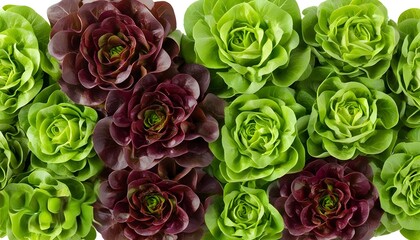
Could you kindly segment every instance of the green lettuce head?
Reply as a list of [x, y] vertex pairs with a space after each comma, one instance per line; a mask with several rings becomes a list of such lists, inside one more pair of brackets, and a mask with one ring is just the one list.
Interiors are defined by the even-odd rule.
[[303, 11], [302, 29], [304, 41], [311, 46], [313, 51], [322, 65], [330, 65], [339, 75], [348, 75], [349, 77], [362, 76], [366, 76], [371, 79], [378, 79], [388, 70], [395, 48], [398, 43], [399, 35], [397, 30], [388, 19], [387, 8], [378, 0], [326, 0], [317, 7], [312, 7], [308, 8]]
[[407, 135], [407, 141], [398, 143], [395, 147], [392, 155], [388, 157], [380, 168], [375, 165], [372, 165], [375, 173], [374, 178], [374, 185], [378, 188], [381, 206], [385, 213], [381, 221], [387, 232], [391, 232], [400, 229], [400, 231], [407, 239], [416, 240], [420, 238], [420, 206], [420, 127], [410, 131]]
[[205, 215], [205, 221], [211, 235], [204, 239], [233, 240], [245, 239], [262, 240], [277, 240], [281, 238], [281, 233], [284, 227], [283, 221], [280, 214], [269, 202], [268, 196], [265, 190], [254, 188], [253, 184], [243, 185], [239, 183], [229, 183], [225, 185], [223, 197], [221, 196], [214, 197]]
[[47, 46], [49, 39], [50, 27], [48, 23], [31, 8], [22, 6], [13, 6], [9, 5], [0, 10], [0, 122], [5, 123], [13, 123], [20, 109], [31, 101], [41, 89], [43, 85], [44, 79], [48, 79], [49, 74], [54, 80], [60, 77], [60, 71], [57, 62], [50, 57], [47, 52]]
[[310, 63], [311, 55], [309, 47], [305, 48], [298, 48], [299, 42], [299, 33], [295, 30], [300, 28], [301, 17], [299, 8], [295, 0], [198, 0], [187, 9], [184, 19], [184, 25], [186, 34], [182, 42], [183, 55], [187, 60], [199, 63], [212, 70], [214, 74], [211, 88], [222, 97], [230, 97], [236, 94], [247, 93], [254, 93], [263, 87], [268, 81], [280, 86], [289, 86], [294, 82], [305, 77], [310, 70]]
[[68, 177], [61, 177], [53, 174], [44, 169], [37, 169], [30, 173], [18, 177], [14, 182], [9, 184], [5, 189], [7, 194], [0, 194], [0, 201], [9, 195], [8, 203], [8, 237], [10, 240], [21, 239], [43, 239], [47, 240], [90, 239], [95, 239], [96, 233], [92, 226], [93, 216], [93, 209], [92, 204], [97, 200], [94, 192], [92, 186], [83, 183], [74, 178]]
[[31, 165], [34, 168], [48, 168], [60, 175], [68, 176], [73, 175], [83, 181], [97, 174], [102, 169], [102, 162], [96, 154], [93, 147], [92, 134], [98, 118], [97, 112], [93, 109], [89, 107], [73, 104], [63, 92], [59, 90], [57, 85], [53, 85], [41, 91], [32, 104], [25, 107], [21, 112], [19, 116], [20, 123], [25, 130], [29, 141], [29, 148], [32, 152]]
[[391, 65], [392, 72], [389, 73], [388, 78], [388, 84], [391, 90], [396, 93], [404, 96], [403, 110], [402, 119], [407, 126], [415, 128], [420, 126], [420, 9], [409, 9], [400, 15], [398, 22], [398, 28], [401, 35], [400, 46], [397, 54], [394, 58]]
[[349, 82], [343, 83], [340, 77], [329, 77], [318, 87], [316, 100], [311, 113], [308, 125], [308, 130], [309, 138], [307, 142], [307, 149], [309, 154], [314, 157], [321, 158], [332, 156], [341, 160], [347, 160], [352, 159], [360, 154], [367, 155], [380, 154], [389, 148], [396, 136], [396, 131], [392, 129], [397, 125], [399, 118], [397, 106], [393, 99], [386, 94], [380, 91], [370, 89], [363, 84], [358, 82]]
[[238, 97], [225, 108], [225, 123], [221, 130], [221, 134], [219, 138], [216, 142], [210, 143], [210, 147], [216, 159], [213, 161], [212, 165], [215, 176], [222, 182], [240, 182], [254, 180], [272, 181], [282, 176], [291, 171], [297, 171], [303, 168], [305, 160], [305, 151], [298, 135], [298, 119], [305, 114], [305, 108], [296, 102], [294, 98], [294, 93], [292, 89], [273, 86], [265, 87], [254, 94], [245, 94]]
[[20, 129], [12, 126], [8, 124], [0, 124], [0, 190], [6, 186], [9, 181], [11, 177], [20, 173], [24, 170], [29, 153], [28, 145], [28, 141], [24, 132]]

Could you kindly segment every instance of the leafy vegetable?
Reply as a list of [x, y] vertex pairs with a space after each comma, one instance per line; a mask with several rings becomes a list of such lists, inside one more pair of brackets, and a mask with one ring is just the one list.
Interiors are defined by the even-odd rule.
[[119, 170], [111, 172], [106, 180], [102, 182], [99, 191], [99, 202], [95, 207], [95, 218], [98, 222], [97, 227], [105, 239], [179, 239], [200, 239], [203, 232], [201, 228], [204, 222], [204, 202], [208, 197], [221, 191], [219, 184], [200, 169], [191, 169], [180, 172], [176, 170], [176, 163], [171, 159], [166, 159], [149, 171], [135, 171]]
[[407, 141], [398, 143], [393, 150], [393, 154], [388, 157], [383, 164], [382, 169], [377, 166], [373, 165], [375, 172], [374, 182], [378, 189], [382, 208], [388, 216], [382, 219], [382, 223], [389, 232], [401, 229], [401, 233], [407, 238], [412, 240], [417, 239], [420, 234], [420, 226], [417, 224], [420, 218], [420, 202], [419, 198], [420, 186], [420, 178], [419, 174], [420, 164], [420, 129], [417, 128], [410, 131], [407, 135]]
[[23, 107], [31, 101], [38, 93], [41, 89], [44, 83], [44, 79], [48, 81], [48, 74], [52, 79], [57, 79], [60, 75], [59, 67], [55, 60], [50, 58], [47, 52], [48, 35], [50, 31], [50, 27], [45, 20], [29, 7], [9, 5], [2, 8], [5, 10], [0, 10], [0, 115], [0, 122], [5, 123], [14, 124], [19, 111]]
[[267, 194], [264, 190], [255, 188], [254, 184], [227, 183], [224, 187], [223, 197], [219, 196], [213, 197], [212, 201], [206, 213], [205, 218], [206, 224], [212, 236], [207, 237], [213, 239], [228, 240], [251, 239], [260, 240], [264, 239], [271, 240], [281, 239], [283, 227], [283, 221], [279, 213], [269, 202]]
[[372, 170], [369, 166], [367, 159], [359, 158], [352, 161], [341, 162], [334, 159], [317, 159], [309, 162], [301, 172], [284, 176], [269, 186], [270, 202], [282, 213], [286, 228], [282, 239], [351, 239], [358, 240], [372, 238], [375, 230], [379, 225], [382, 214], [379, 202], [378, 193], [372, 182], [373, 175]]
[[[83, 239], [91, 240], [95, 239], [96, 233], [92, 225], [93, 215], [93, 209], [92, 204], [96, 201], [96, 197], [90, 184], [82, 183], [74, 178], [57, 176], [44, 169], [38, 169], [31, 172], [20, 176], [14, 182], [9, 184], [4, 190], [7, 194], [0, 193], [0, 201], [8, 200], [8, 218], [6, 218], [12, 231], [8, 231], [8, 237], [10, 240], [21, 239]], [[7, 204], [6, 208], [0, 209], [0, 212], [7, 209]]]
[[115, 170], [119, 170], [129, 166], [133, 169], [144, 170], [150, 169], [165, 157], [175, 158], [180, 166], [189, 168], [194, 167], [203, 167], [209, 165], [213, 157], [208, 147], [208, 143], [216, 140], [219, 135], [218, 122], [212, 115], [214, 109], [223, 108], [224, 102], [210, 94], [206, 94], [210, 79], [208, 70], [199, 65], [193, 64], [175, 65], [171, 69], [159, 75], [148, 74], [135, 84], [133, 91], [113, 91], [109, 94], [105, 107], [109, 116], [99, 121], [94, 132], [94, 142], [95, 150], [107, 166]]
[[310, 69], [310, 62], [311, 56], [309, 48], [298, 47], [300, 41], [298, 31], [300, 24], [300, 13], [297, 3], [293, 0], [284, 1], [274, 0], [254, 0], [250, 1], [234, 0], [227, 1], [223, 0], [208, 1], [200, 0], [191, 5], [186, 11], [184, 26], [187, 35], [183, 39], [183, 54], [186, 59], [203, 65], [213, 70], [215, 74], [211, 89], [221, 97], [230, 97], [240, 93], [252, 94], [262, 88], [266, 83], [271, 82], [279, 86], [289, 86], [294, 82], [305, 77]]
[[365, 155], [369, 155], [380, 154], [390, 147], [395, 136], [395, 131], [393, 128], [397, 125], [399, 118], [399, 113], [395, 101], [388, 95], [383, 92], [376, 90], [371, 90], [361, 83], [357, 82], [347, 82], [343, 83], [340, 77], [329, 77], [318, 87], [316, 102], [313, 107], [308, 125], [309, 138], [307, 142], [307, 149], [310, 155], [314, 157], [320, 157], [333, 156], [341, 160], [353, 159], [360, 154]]
[[75, 176], [82, 181], [86, 180], [98, 174], [102, 167], [102, 163], [95, 152], [93, 146], [92, 135], [98, 116], [95, 110], [89, 107], [76, 105], [70, 101], [64, 93], [58, 89], [58, 85], [52, 85], [39, 93], [34, 100], [34, 103], [27, 106], [21, 112], [19, 116], [20, 124], [24, 129], [27, 135], [29, 142], [28, 146], [34, 155], [31, 160], [31, 166], [34, 168], [47, 168], [52, 170], [59, 175], [68, 176]]
[[171, 65], [171, 59], [179, 52], [179, 47], [168, 35], [175, 30], [176, 26], [175, 16], [171, 5], [160, 2], [130, 0], [114, 1], [101, 0], [87, 3], [71, 0], [63, 0], [49, 8], [48, 15], [53, 26], [49, 46], [50, 54], [59, 60], [63, 71], [60, 83], [61, 88], [74, 102], [101, 108], [110, 90], [131, 90], [140, 78], [148, 73], [158, 73], [168, 69]]
[[373, 81], [381, 78], [388, 69], [394, 52], [398, 43], [399, 35], [397, 30], [392, 22], [388, 20], [388, 15], [387, 10], [379, 0], [326, 0], [317, 7], [312, 7], [308, 8], [303, 11], [304, 17], [302, 21], [302, 32], [304, 41], [310, 46], [321, 64], [330, 67], [336, 72], [341, 75], [346, 75], [350, 77], [362, 76], [366, 76]]
[[305, 160], [305, 152], [304, 147], [299, 138], [298, 119], [305, 114], [305, 109], [300, 105], [295, 102], [293, 89], [277, 87], [272, 86], [263, 88], [255, 94], [245, 94], [238, 97], [225, 108], [225, 122], [221, 129], [221, 136], [216, 142], [210, 143], [210, 147], [216, 159], [212, 163], [214, 169], [214, 173], [222, 182], [241, 182], [255, 180], [271, 181], [278, 178], [291, 171], [297, 171], [303, 168]]
[[409, 9], [400, 15], [398, 26], [401, 36], [401, 43], [398, 49], [398, 53], [393, 59], [391, 66], [392, 71], [388, 76], [388, 83], [391, 90], [396, 93], [404, 95], [404, 111], [401, 116], [407, 126], [415, 128], [420, 126], [420, 93], [419, 89], [420, 77], [420, 9]]

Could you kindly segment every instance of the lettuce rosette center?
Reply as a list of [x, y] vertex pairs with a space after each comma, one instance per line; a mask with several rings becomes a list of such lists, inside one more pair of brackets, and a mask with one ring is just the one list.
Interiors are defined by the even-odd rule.
[[[146, 56], [151, 48], [143, 31], [137, 26], [135, 21], [128, 16], [122, 14], [118, 14], [114, 11], [105, 11], [99, 16], [98, 23], [88, 26], [82, 36], [82, 43], [80, 47], [80, 51], [84, 58], [93, 66], [97, 66], [97, 73], [99, 78], [105, 82], [99, 86], [104, 89], [123, 88], [130, 87], [133, 83], [133, 78], [132, 71], [138, 71], [134, 67], [138, 57]], [[138, 64], [140, 68], [144, 68], [140, 72], [148, 71], [142, 66]]]
[[168, 200], [164, 198], [165, 197], [158, 193], [151, 193], [147, 195], [143, 194], [139, 198], [138, 196], [138, 200], [144, 204], [141, 211], [148, 215], [152, 215], [158, 217], [159, 217], [167, 206]]
[[314, 205], [317, 212], [322, 218], [326, 219], [326, 218], [335, 216], [342, 211], [342, 206], [341, 202], [345, 196], [344, 195], [348, 190], [344, 187], [344, 189], [340, 189], [341, 186], [335, 180], [327, 179], [319, 184], [314, 186], [313, 190], [317, 193], [316, 198], [315, 196], [313, 205]]
[[144, 109], [142, 115], [141, 113], [139, 117], [140, 119], [144, 118], [143, 122], [145, 130], [150, 131], [157, 133], [161, 132], [166, 126], [167, 122], [170, 120], [171, 114], [168, 112], [169, 110], [167, 106], [155, 105], [153, 105], [148, 108]]
[[[192, 201], [198, 199], [177, 199], [177, 194], [172, 192], [163, 185], [172, 186], [172, 183], [165, 182], [161, 184], [144, 183], [137, 188], [139, 189], [132, 188], [128, 190], [127, 198], [128, 200], [130, 210], [133, 214], [133, 218], [138, 221], [133, 222], [129, 219], [123, 217], [125, 214], [119, 210], [122, 203], [116, 205], [115, 213], [120, 223], [127, 223], [129, 227], [136, 231], [143, 230], [142, 236], [151, 236], [156, 234], [160, 231], [167, 232], [171, 234], [176, 234], [182, 232], [187, 227], [188, 217], [184, 210], [177, 206], [178, 202], [183, 201]], [[175, 227], [167, 230], [165, 228], [171, 224]], [[187, 190], [180, 186], [178, 191]], [[192, 193], [188, 192], [190, 198]]]
[[[224, 16], [220, 20], [216, 26], [220, 33], [220, 39], [223, 43], [223, 48], [220, 49], [222, 58], [227, 64], [233, 67], [235, 63], [245, 67], [256, 65], [263, 61], [262, 45], [267, 40], [265, 34], [265, 29], [267, 29], [267, 25], [261, 23], [258, 12], [248, 3], [243, 3], [234, 6], [226, 12]], [[236, 14], [234, 13], [248, 13], [246, 14]]]

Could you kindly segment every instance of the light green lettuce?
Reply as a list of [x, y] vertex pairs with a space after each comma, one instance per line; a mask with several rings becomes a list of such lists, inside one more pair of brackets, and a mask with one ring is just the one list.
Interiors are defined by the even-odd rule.
[[390, 147], [394, 141], [396, 136], [396, 130], [394, 130], [399, 120], [399, 114], [397, 106], [394, 100], [389, 96], [381, 91], [370, 89], [363, 84], [358, 82], [343, 82], [338, 76], [330, 77], [321, 83], [317, 90], [316, 102], [313, 106], [308, 125], [308, 130], [309, 138], [307, 142], [307, 149], [309, 154], [314, 157], [321, 158], [332, 156], [341, 160], [347, 160], [352, 159], [360, 155], [373, 155], [382, 153]]
[[404, 96], [403, 109], [401, 116], [402, 119], [407, 126], [414, 128], [420, 126], [420, 9], [409, 9], [400, 15], [398, 22], [398, 27], [401, 36], [400, 45], [397, 54], [393, 59], [391, 66], [392, 71], [389, 74], [387, 79], [389, 87], [393, 92]]
[[266, 191], [261, 189], [255, 189], [253, 184], [243, 185], [239, 183], [227, 183], [224, 188], [224, 192], [223, 196], [218, 196], [214, 198], [207, 211], [205, 217], [205, 221], [210, 233], [205, 239], [232, 240], [246, 239], [261, 240], [277, 240], [281, 238], [281, 233], [284, 227], [282, 218], [280, 214], [270, 203]]
[[201, 64], [212, 70], [213, 76], [211, 87], [212, 91], [223, 97], [230, 97], [237, 94], [246, 93], [254, 93], [263, 87], [266, 83], [271, 82], [279, 86], [289, 86], [294, 82], [306, 77], [310, 70], [311, 53], [309, 47], [299, 47], [300, 39], [299, 34], [301, 17], [299, 8], [295, 0], [199, 0], [191, 5], [186, 11], [184, 19], [184, 25], [186, 33], [182, 41], [182, 53], [187, 60]]
[[374, 171], [374, 183], [379, 192], [381, 207], [385, 212], [381, 220], [382, 226], [381, 228], [383, 232], [391, 232], [399, 230], [404, 237], [411, 240], [417, 240], [420, 236], [420, 204], [420, 127], [410, 131], [406, 136], [406, 141], [398, 143], [395, 147], [392, 154], [384, 162], [382, 167], [378, 166], [372, 164]]
[[31, 8], [23, 6], [5, 6], [0, 11], [0, 121], [4, 123], [13, 123], [20, 109], [31, 101], [38, 93], [41, 89], [45, 81], [48, 81], [50, 77], [55, 80], [58, 79], [61, 73], [58, 64], [47, 52], [47, 47], [49, 39], [50, 27], [46, 21]]
[[387, 10], [383, 4], [378, 0], [326, 0], [318, 6], [310, 7], [303, 11], [304, 16], [302, 20], [302, 32], [304, 41], [310, 46], [321, 64], [330, 67], [336, 72], [341, 75], [346, 75], [350, 77], [365, 76], [373, 81], [381, 78], [389, 68], [392, 57], [398, 43], [399, 35], [392, 21], [389, 20]]
[[[6, 218], [8, 229], [7, 237], [11, 240], [34, 239], [55, 240], [82, 239], [91, 240], [95, 239], [96, 234], [92, 225], [93, 217], [93, 209], [92, 205], [96, 201], [96, 197], [90, 184], [83, 183], [72, 177], [61, 177], [51, 173], [44, 169], [37, 169], [30, 173], [18, 177], [14, 182], [9, 184], [4, 190], [7, 194], [0, 194], [0, 201], [8, 201], [8, 218]], [[6, 208], [0, 209], [0, 213]]]
[[297, 171], [303, 168], [305, 161], [305, 149], [299, 137], [301, 127], [306, 128], [306, 124], [300, 124], [304, 120], [305, 108], [296, 102], [294, 98], [294, 91], [289, 88], [270, 86], [262, 89], [254, 94], [245, 94], [238, 97], [225, 108], [225, 122], [221, 129], [221, 133], [218, 140], [210, 144], [210, 149], [216, 157], [212, 164], [214, 175], [223, 182], [240, 182], [252, 180], [272, 181], [290, 172]]
[[93, 148], [92, 134], [98, 118], [97, 112], [93, 109], [89, 107], [73, 104], [63, 92], [59, 90], [57, 85], [53, 85], [46, 88], [38, 94], [33, 103], [25, 107], [19, 114], [19, 123], [26, 132], [29, 142], [29, 148], [32, 152], [31, 165], [32, 168], [48, 168], [60, 175], [66, 176], [73, 175], [83, 181], [96, 175], [102, 168], [102, 163]]

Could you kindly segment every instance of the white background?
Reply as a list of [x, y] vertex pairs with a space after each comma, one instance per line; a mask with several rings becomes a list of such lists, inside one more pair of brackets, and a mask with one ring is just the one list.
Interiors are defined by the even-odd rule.
[[[420, 0], [382, 0], [382, 2], [387, 8], [389, 12], [389, 17], [394, 20], [397, 21], [399, 14], [403, 12], [404, 10], [415, 7], [420, 8]], [[58, 2], [60, 0], [0, 0], [0, 7], [7, 4], [24, 5], [32, 7], [33, 9], [41, 15], [46, 18], [46, 11], [49, 6]], [[175, 11], [177, 18], [177, 24], [179, 29], [183, 31], [183, 19], [185, 11], [190, 4], [196, 0], [165, 0], [172, 5]], [[317, 5], [323, 0], [297, 0], [301, 10], [309, 6]], [[375, 240], [399, 240], [405, 239], [398, 233], [400, 232], [396, 232], [385, 236], [375, 238]], [[103, 240], [99, 233], [97, 239]]]

